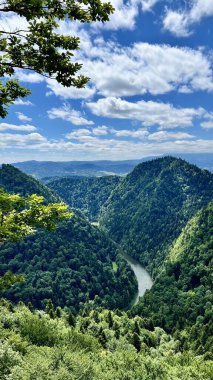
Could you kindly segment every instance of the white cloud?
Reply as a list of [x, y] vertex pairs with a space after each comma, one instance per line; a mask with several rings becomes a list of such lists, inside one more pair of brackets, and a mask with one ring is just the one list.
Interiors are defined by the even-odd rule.
[[202, 128], [209, 130], [207, 129], [213, 129], [213, 120], [208, 120], [210, 121], [205, 121], [200, 124]]
[[103, 125], [104, 126], [99, 126], [95, 128], [92, 129], [92, 133], [97, 136], [103, 136], [108, 134], [109, 133], [109, 129], [108, 127]]
[[190, 2], [191, 8], [187, 10], [181, 10], [175, 11], [171, 10], [167, 10], [165, 17], [163, 21], [164, 28], [168, 30], [172, 33], [178, 37], [187, 37], [192, 33], [191, 28], [194, 24], [200, 22], [204, 17], [208, 17], [213, 16], [213, 0], [193, 0]]
[[104, 159], [126, 159], [141, 158], [145, 156], [154, 155], [178, 153], [199, 153], [212, 152], [213, 148], [213, 140], [193, 139], [181, 139], [167, 142], [155, 141], [154, 142], [148, 141], [136, 141], [120, 140], [111, 138], [107, 139], [103, 139], [87, 135], [81, 138], [77, 142], [71, 141], [45, 141], [37, 142], [33, 139], [26, 138], [26, 141], [21, 140], [22, 136], [19, 135], [18, 140], [16, 137], [15, 141], [20, 141], [14, 146], [14, 138], [11, 143], [11, 137], [8, 137], [7, 140], [2, 140], [3, 146], [1, 144], [1, 133], [0, 136], [0, 146], [4, 148], [13, 146], [19, 149], [29, 149], [38, 151], [41, 156], [41, 152], [47, 152], [48, 155], [55, 154], [61, 154], [61, 158], [66, 157], [70, 160], [82, 159], [82, 155], [85, 160]]
[[70, 108], [68, 105], [63, 105], [63, 107], [59, 108], [53, 108], [47, 111], [49, 119], [61, 119], [72, 123], [72, 124], [80, 126], [81, 125], [92, 125], [94, 124], [93, 121], [88, 120], [81, 115], [81, 112]]
[[83, 128], [81, 129], [75, 130], [65, 135], [67, 136], [64, 136], [68, 139], [73, 140], [73, 139], [82, 141], [90, 139], [94, 137], [95, 136], [105, 136], [109, 134], [110, 130], [107, 126], [98, 126], [98, 127], [87, 129]]
[[142, 139], [146, 138], [149, 134], [149, 133], [146, 129], [130, 130], [124, 129], [126, 130], [121, 130], [111, 129], [111, 133], [115, 135], [117, 137], [128, 137]]
[[45, 78], [41, 75], [35, 72], [31, 73], [29, 73], [20, 69], [17, 69], [15, 73], [15, 77], [22, 82], [33, 83], [40, 83], [45, 81]]
[[6, 123], [0, 123], [0, 132], [2, 131], [9, 130], [30, 132], [36, 131], [36, 127], [33, 126], [28, 124], [24, 125], [17, 125]]
[[[83, 89], [78, 89], [73, 87], [67, 88], [59, 84], [54, 80], [47, 79], [35, 73], [29, 73], [21, 71], [17, 72], [17, 74], [21, 80], [33, 83], [39, 83], [43, 81], [47, 82], [48, 96], [52, 93], [64, 99], [89, 99], [96, 93], [105, 96], [128, 96], [141, 95], [147, 93], [154, 95], [163, 94], [173, 91], [178, 91], [184, 93], [192, 92], [201, 90], [206, 91], [213, 91], [213, 78], [210, 58], [200, 50], [191, 49], [187, 47], [172, 47], [168, 45], [163, 45], [144, 43], [138, 42], [128, 47], [122, 46], [111, 39], [105, 41], [100, 34], [98, 36], [83, 30], [79, 23], [73, 23], [68, 21], [64, 21], [60, 23], [58, 31], [67, 35], [78, 35], [81, 41], [79, 50], [75, 52], [73, 60], [84, 64], [79, 73], [86, 75], [91, 78], [89, 86]], [[133, 0], [137, 3], [138, 0]]]
[[65, 135], [67, 136], [64, 136], [68, 139], [73, 140], [80, 140], [85, 138], [85, 136], [89, 136], [91, 135], [91, 131], [88, 129], [77, 129], [79, 130], [75, 130]]
[[167, 11], [166, 15], [163, 21], [164, 30], [165, 29], [170, 31], [170, 32], [178, 37], [186, 37], [190, 35], [190, 33], [188, 29], [188, 19], [186, 15], [177, 11], [173, 11], [169, 10], [171, 11]]
[[144, 12], [149, 11], [154, 7], [157, 2], [159, 2], [159, 0], [141, 0], [142, 9]]
[[121, 0], [110, 0], [111, 3], [115, 9], [114, 13], [110, 15], [110, 17], [109, 21], [103, 24], [104, 23], [99, 22], [94, 24], [94, 28], [95, 27], [111, 30], [126, 29], [132, 30], [135, 26], [136, 17], [138, 14], [138, 1], [131, 0], [127, 1]]
[[23, 122], [30, 121], [33, 119], [24, 114], [20, 112], [16, 112], [17, 116], [20, 121], [25, 121]]
[[[71, 89], [61, 93], [62, 89], [55, 88], [55, 93], [68, 98], [69, 97], [85, 98], [93, 95], [95, 91], [99, 94], [105, 96], [130, 96], [148, 93], [155, 95], [167, 93], [176, 90], [180, 92], [190, 92], [200, 90], [209, 91], [213, 91], [213, 77], [211, 59], [200, 50], [192, 49], [188, 47], [173, 47], [169, 45], [163, 45], [138, 42], [128, 46], [120, 45], [112, 39], [104, 40], [102, 36], [95, 36], [83, 30], [78, 24], [74, 23], [74, 28], [70, 22], [63, 22], [60, 25], [60, 31], [69, 35], [79, 35], [81, 41], [80, 46], [80, 50], [75, 52], [75, 60], [84, 64], [81, 73], [91, 78], [90, 83], [90, 89], [85, 89], [79, 96], [79, 92], [75, 92]], [[47, 83], [52, 86], [50, 81]]]
[[92, 78], [91, 81], [96, 88], [98, 93], [104, 96], [130, 96], [142, 94], [149, 92], [153, 95], [162, 94], [175, 90], [185, 91], [186, 87], [190, 91], [204, 90], [205, 91], [213, 91], [213, 78], [211, 64], [210, 60], [200, 51], [187, 48], [172, 47], [168, 45], [154, 45], [147, 43], [136, 43], [131, 47], [122, 47], [113, 43], [108, 44], [100, 40], [96, 48], [91, 46], [82, 59], [84, 63], [83, 69], [85, 74]]
[[38, 146], [38, 144], [42, 143], [47, 141], [45, 137], [44, 137], [38, 133], [32, 133], [24, 135], [20, 134], [0, 133], [0, 147], [3, 148], [9, 147], [13, 148], [16, 147], [23, 148], [31, 146], [35, 144]]
[[27, 100], [25, 101], [21, 99], [16, 99], [18, 100], [15, 100], [13, 104], [15, 105], [26, 106], [32, 106], [33, 104], [31, 101]]
[[[27, 20], [23, 17], [17, 15], [16, 13], [10, 12], [5, 13], [1, 12], [1, 30], [5, 31], [6, 32], [14, 32], [18, 30], [27, 31], [28, 27], [28, 23]], [[24, 32], [23, 32], [20, 34], [24, 34]]]
[[191, 108], [176, 108], [170, 104], [161, 103], [159, 102], [147, 101], [149, 102], [141, 101], [135, 102], [135, 103], [120, 99], [120, 98], [109, 97], [100, 99], [96, 102], [85, 103], [93, 113], [98, 116], [113, 118], [124, 119], [136, 120], [141, 122], [146, 127], [157, 125], [161, 128], [164, 129], [182, 127], [189, 127], [193, 125], [193, 119], [196, 117], [200, 117], [205, 114], [205, 110], [201, 108], [197, 109]]
[[145, 140], [162, 141], [182, 139], [190, 139], [196, 137], [192, 135], [187, 133], [182, 132], [178, 132], [160, 131], [153, 133], [149, 133], [146, 129], [130, 130], [117, 130], [113, 129], [112, 128], [111, 133], [115, 134], [115, 136], [120, 137], [128, 137], [140, 139]]
[[159, 131], [154, 133], [153, 133], [148, 136], [148, 140], [161, 141], [176, 140], [178, 140], [191, 139], [196, 137], [192, 135], [187, 133], [181, 132], [173, 132], [163, 131]]
[[60, 97], [64, 99], [86, 99], [90, 98], [94, 95], [95, 91], [94, 87], [92, 88], [88, 86], [84, 88], [66, 87], [65, 87], [53, 79], [48, 79], [46, 80], [47, 84], [47, 87], [50, 91], [46, 94], [50, 95], [53, 94]]

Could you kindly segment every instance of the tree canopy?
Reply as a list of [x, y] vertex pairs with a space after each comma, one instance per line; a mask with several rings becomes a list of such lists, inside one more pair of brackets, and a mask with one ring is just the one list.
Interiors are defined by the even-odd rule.
[[69, 218], [72, 214], [67, 211], [67, 207], [64, 203], [43, 205], [44, 197], [33, 194], [27, 197], [24, 197], [18, 194], [10, 194], [1, 189], [0, 190], [0, 243], [9, 240], [16, 241], [22, 239], [35, 232], [37, 228], [45, 228], [52, 231], [55, 227], [55, 223], [65, 218]]
[[65, 36], [58, 33], [57, 28], [60, 22], [64, 20], [78, 21], [82, 23], [89, 23], [93, 21], [99, 21], [104, 22], [108, 20], [110, 15], [113, 11], [112, 5], [108, 2], [102, 2], [98, 0], [0, 0], [0, 15], [4, 17], [5, 14], [12, 12], [26, 20], [26, 28], [13, 27], [15, 29], [0, 30], [0, 75], [3, 79], [0, 82], [0, 116], [4, 118], [8, 112], [8, 105], [12, 104], [18, 97], [24, 97], [30, 94], [29, 90], [21, 86], [17, 80], [7, 78], [14, 75], [17, 68], [34, 71], [48, 78], [54, 78], [61, 84], [68, 87], [73, 86], [79, 88], [83, 88], [90, 78], [80, 75], [76, 75], [83, 65], [72, 59], [75, 51], [79, 49], [80, 41], [79, 37], [73, 36]]

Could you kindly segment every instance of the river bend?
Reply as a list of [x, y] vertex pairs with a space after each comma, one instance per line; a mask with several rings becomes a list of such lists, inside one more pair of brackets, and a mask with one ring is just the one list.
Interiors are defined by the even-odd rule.
[[138, 291], [133, 300], [131, 306], [133, 306], [137, 304], [139, 300], [144, 294], [146, 290], [151, 289], [153, 282], [151, 277], [147, 271], [142, 267], [140, 263], [128, 255], [126, 254], [123, 255], [126, 261], [128, 262], [132, 269], [133, 270], [138, 282]]

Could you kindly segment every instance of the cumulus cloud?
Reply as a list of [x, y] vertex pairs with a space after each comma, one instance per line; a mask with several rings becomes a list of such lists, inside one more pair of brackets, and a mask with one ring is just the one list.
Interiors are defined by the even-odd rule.
[[31, 132], [36, 131], [36, 127], [33, 126], [28, 124], [22, 125], [17, 125], [6, 123], [0, 123], [0, 132], [8, 130], [20, 131], [27, 132]]
[[24, 114], [20, 112], [16, 112], [16, 114], [19, 120], [25, 122], [33, 120], [31, 119], [33, 118], [31, 118]]
[[208, 17], [213, 16], [213, 0], [194, 0], [190, 3], [191, 7], [187, 10], [180, 10], [176, 11], [168, 9], [164, 18], [163, 23], [165, 29], [170, 31], [170, 32], [178, 37], [185, 37], [189, 36], [192, 32], [191, 27], [196, 23], [200, 22], [204, 17]]
[[80, 140], [85, 138], [85, 136], [89, 136], [93, 133], [88, 129], [77, 129], [79, 130], [75, 130], [65, 135], [67, 136], [64, 136], [68, 139], [73, 140]]
[[193, 119], [196, 117], [200, 117], [205, 114], [205, 110], [201, 108], [196, 109], [192, 108], [176, 108], [172, 105], [163, 103], [150, 101], [146, 102], [142, 100], [134, 103], [119, 98], [109, 97], [100, 99], [96, 102], [85, 103], [89, 108], [95, 115], [104, 117], [122, 119], [127, 119], [140, 121], [145, 127], [148, 127], [156, 125], [163, 129], [182, 127], [189, 127], [193, 125]]
[[92, 97], [95, 93], [95, 88], [93, 87], [94, 88], [87, 86], [85, 88], [65, 87], [53, 79], [47, 79], [47, 87], [50, 91], [46, 94], [48, 95], [52, 95], [53, 94], [60, 97], [64, 99], [87, 99]]
[[83, 67], [79, 73], [83, 74], [91, 78], [90, 84], [83, 89], [69, 88], [64, 87], [53, 80], [46, 79], [35, 73], [20, 72], [18, 73], [20, 80], [27, 81], [34, 83], [46, 81], [48, 91], [47, 95], [54, 94], [64, 99], [90, 99], [95, 93], [104, 96], [128, 96], [141, 95], [147, 93], [154, 95], [169, 93], [171, 91], [188, 92], [192, 92], [200, 90], [207, 91], [213, 91], [213, 76], [210, 58], [206, 55], [202, 51], [185, 47], [174, 47], [167, 45], [152, 44], [139, 42], [129, 46], [120, 45], [111, 39], [106, 42], [101, 35], [93, 35], [82, 28], [79, 23], [72, 23], [68, 21], [62, 21], [57, 31], [66, 35], [78, 35], [81, 41], [79, 50], [75, 52], [73, 59], [78, 62], [83, 63]]
[[100, 40], [96, 48], [91, 48], [85, 53], [83, 57], [85, 74], [92, 78], [93, 85], [99, 94], [105, 96], [130, 96], [148, 93], [153, 95], [164, 94], [174, 90], [187, 91], [195, 91], [200, 90], [209, 91], [213, 91], [213, 77], [210, 59], [200, 51], [188, 48], [172, 47], [168, 45], [154, 45], [147, 43], [136, 43], [131, 47], [122, 47], [112, 43], [107, 44]]
[[12, 148], [18, 147], [21, 148], [29, 147], [35, 144], [38, 148], [38, 144], [42, 143], [47, 141], [45, 137], [44, 137], [38, 133], [32, 133], [24, 135], [22, 134], [1, 133], [0, 133], [0, 147], [5, 148], [7, 147]]
[[94, 124], [93, 121], [88, 120], [82, 116], [81, 112], [70, 108], [68, 105], [63, 105], [62, 107], [58, 108], [53, 108], [47, 111], [49, 119], [61, 119], [69, 122], [75, 125], [92, 125]]
[[65, 135], [67, 136], [64, 136], [68, 139], [73, 140], [80, 140], [91, 139], [91, 136], [105, 136], [109, 134], [110, 133], [110, 129], [106, 126], [98, 126], [98, 127], [87, 129], [83, 128], [81, 129], [75, 130]]
[[92, 129], [92, 133], [95, 135], [99, 136], [103, 136], [109, 134], [109, 128], [106, 126], [102, 125]]

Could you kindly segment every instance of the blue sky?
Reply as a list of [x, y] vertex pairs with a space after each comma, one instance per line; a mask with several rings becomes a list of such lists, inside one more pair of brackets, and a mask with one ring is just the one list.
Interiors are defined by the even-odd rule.
[[[174, 1], [170, 0], [112, 0], [116, 10], [107, 24], [82, 25], [78, 23], [64, 22], [59, 25], [59, 32], [69, 35], [79, 35], [81, 39], [81, 49], [74, 58], [83, 63], [82, 72], [90, 77], [91, 81], [85, 89], [64, 88], [53, 80], [47, 80], [35, 73], [18, 71], [16, 75], [23, 85], [31, 89], [32, 95], [10, 107], [9, 115], [0, 124], [0, 162], [14, 162], [34, 159], [39, 160], [88, 160], [107, 159], [116, 160], [140, 158], [151, 155], [166, 154], [213, 152], [213, 106], [212, 102], [213, 86], [213, 0]], [[1, 27], [26, 26], [26, 20], [11, 14], [0, 16]]]

